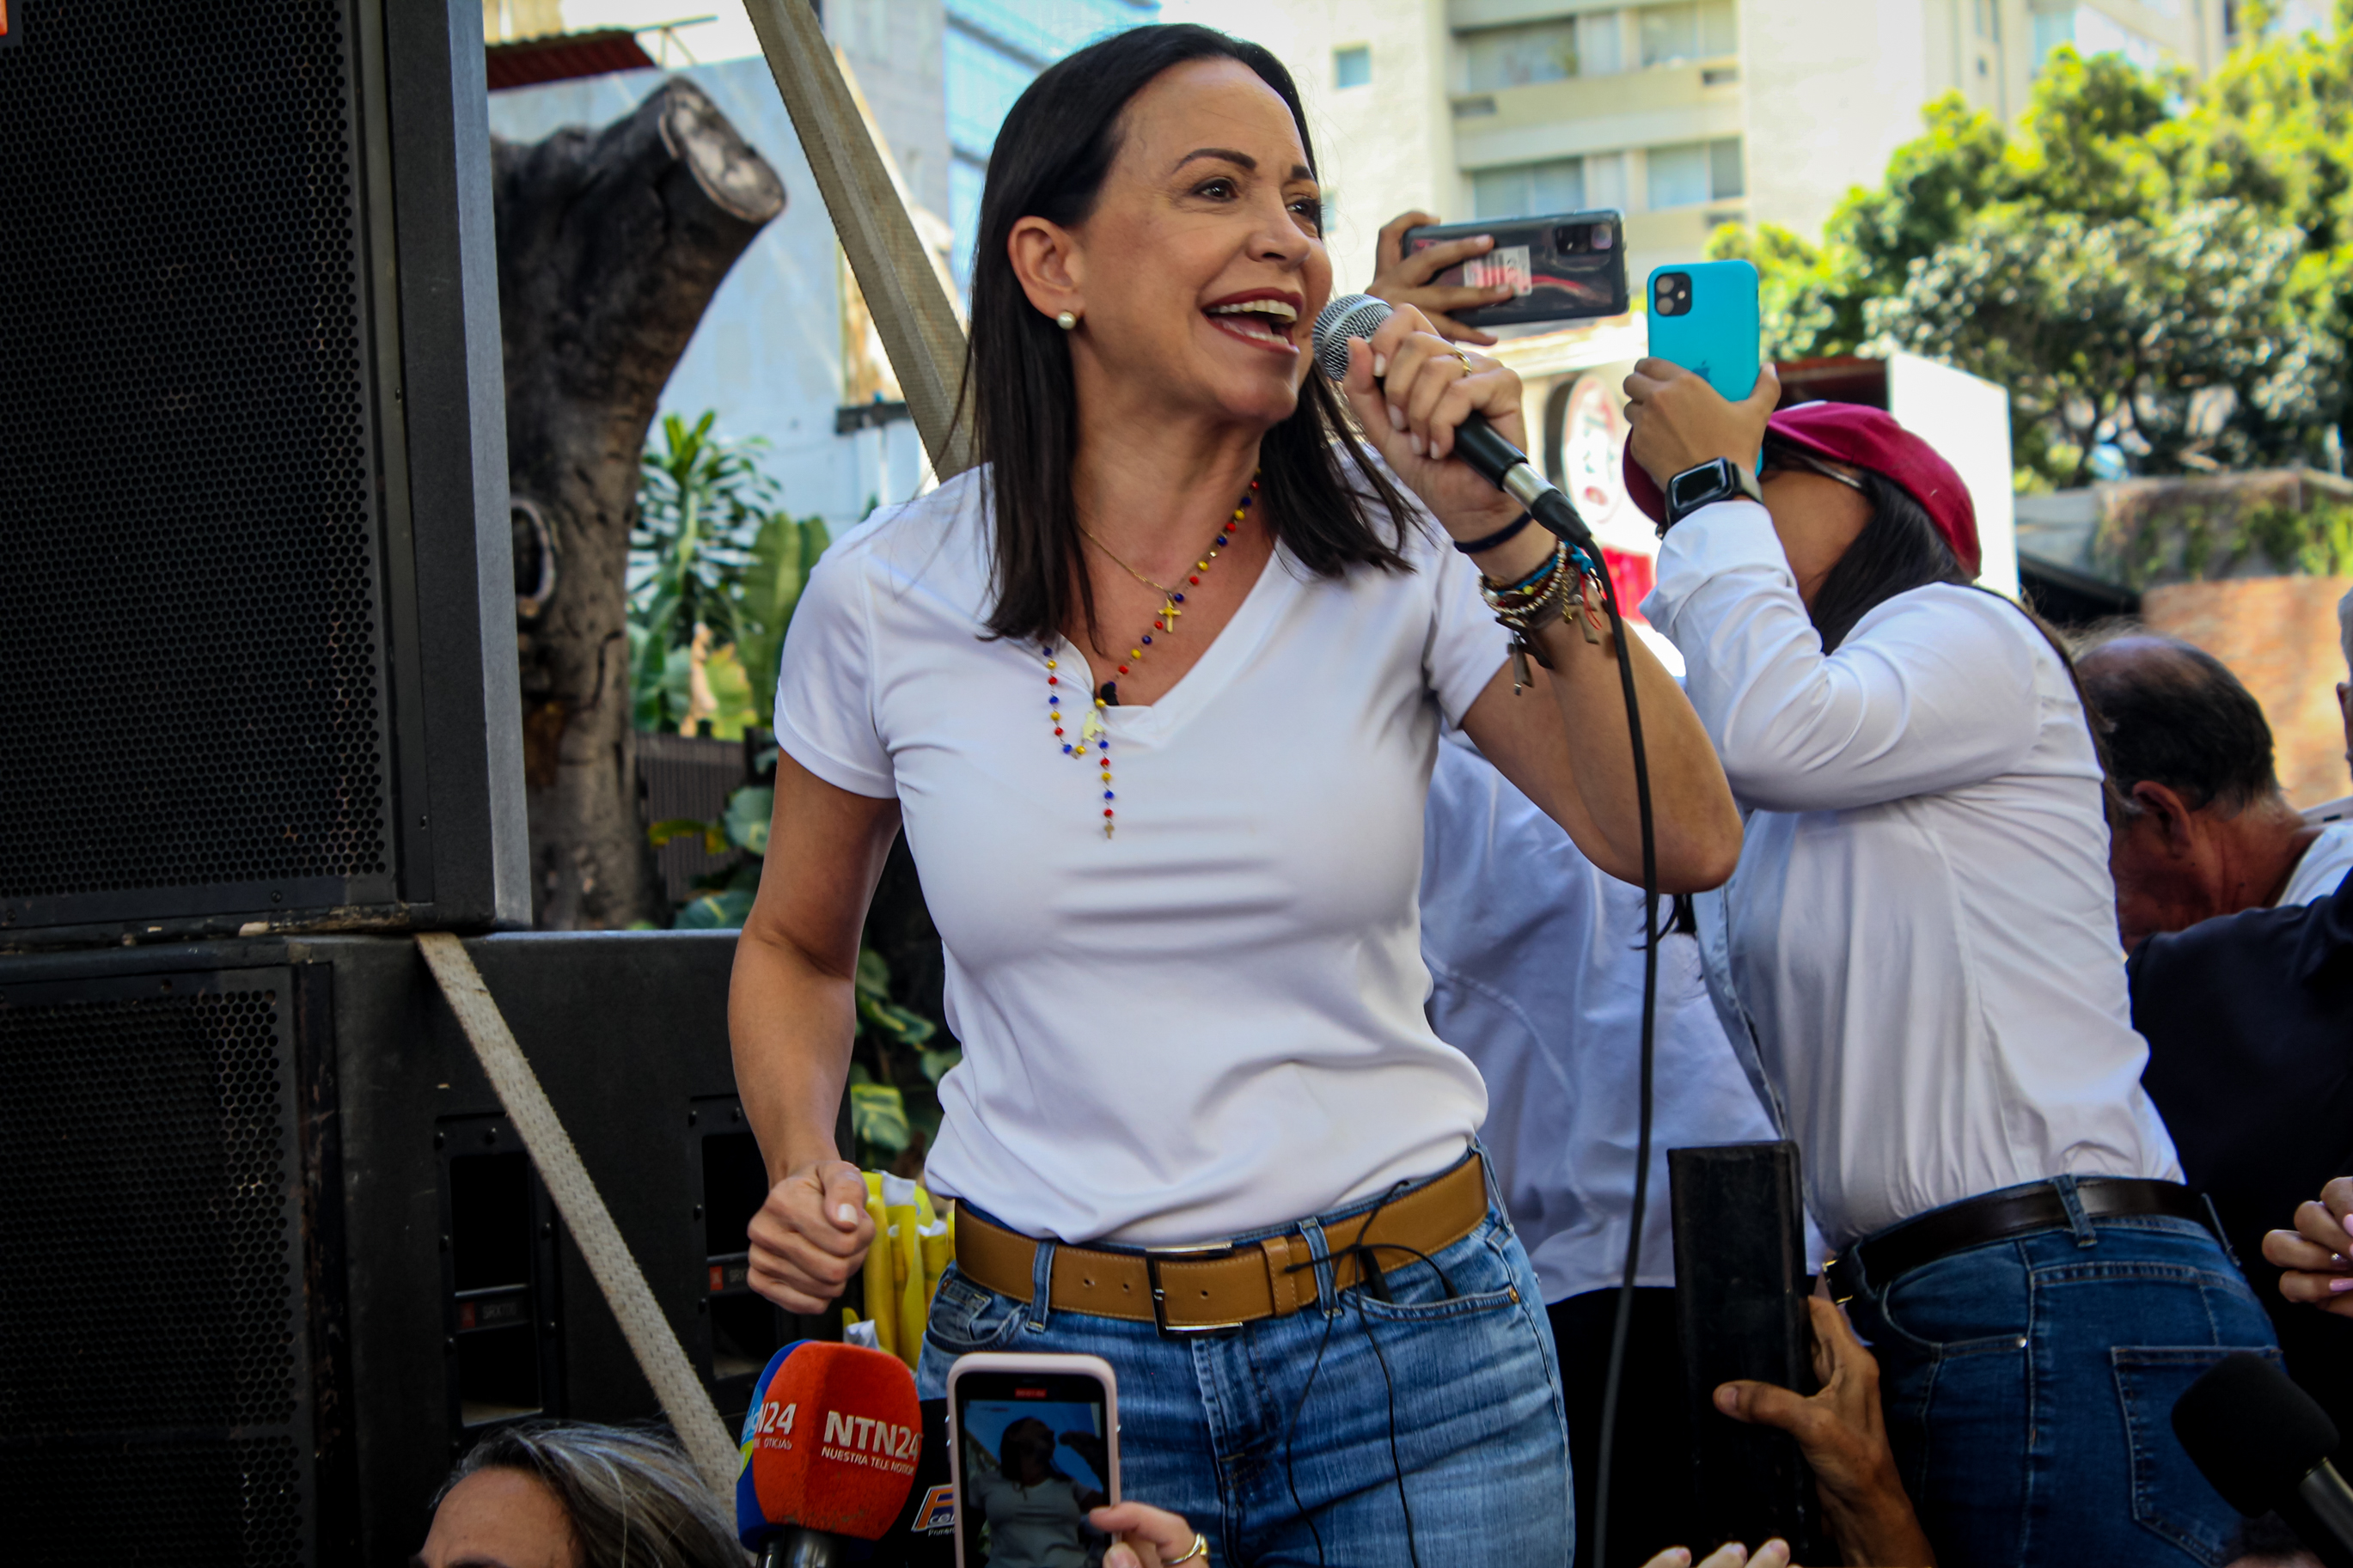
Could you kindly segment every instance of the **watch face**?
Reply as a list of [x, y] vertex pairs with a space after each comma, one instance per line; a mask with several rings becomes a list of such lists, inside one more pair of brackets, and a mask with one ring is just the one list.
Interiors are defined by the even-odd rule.
[[1671, 510], [1681, 512], [1724, 494], [1726, 489], [1723, 459], [1715, 459], [1707, 464], [1672, 476], [1670, 486], [1669, 502]]

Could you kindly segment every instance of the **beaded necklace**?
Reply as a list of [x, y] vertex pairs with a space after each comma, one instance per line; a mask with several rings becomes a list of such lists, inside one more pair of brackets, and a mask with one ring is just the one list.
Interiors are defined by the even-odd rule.
[[[1099, 712], [1117, 702], [1116, 679], [1107, 680], [1092, 699], [1092, 706], [1075, 741], [1066, 738], [1057, 660], [1051, 642], [1041, 647], [1047, 672], [1049, 716], [1063, 753], [1084, 763], [1092, 752], [1103, 786], [1104, 837], [1113, 837], [1114, 824], [1114, 795], [1107, 731]], [[1141, 663], [1154, 642], [1154, 632], [1173, 636], [1186, 596], [1181, 590], [1156, 583], [1128, 564], [1082, 527], [1082, 532], [1127, 574], [1163, 595], [1163, 605], [1153, 622], [1153, 630], [1143, 633], [1115, 672], [1126, 676], [1134, 664]], [[1195, 587], [1245, 518], [1260, 485], [1254, 474], [1248, 490], [1187, 579], [1187, 585]]]

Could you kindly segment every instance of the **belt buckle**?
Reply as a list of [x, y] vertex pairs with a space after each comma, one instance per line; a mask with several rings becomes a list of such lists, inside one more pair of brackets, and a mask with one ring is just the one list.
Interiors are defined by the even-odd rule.
[[1160, 1263], [1164, 1257], [1190, 1261], [1215, 1261], [1238, 1256], [1240, 1249], [1228, 1243], [1215, 1243], [1191, 1247], [1150, 1248], [1144, 1251], [1155, 1329], [1163, 1338], [1184, 1338], [1198, 1334], [1228, 1331], [1244, 1326], [1248, 1319], [1219, 1323], [1174, 1325], [1167, 1321], [1164, 1289], [1160, 1279]]

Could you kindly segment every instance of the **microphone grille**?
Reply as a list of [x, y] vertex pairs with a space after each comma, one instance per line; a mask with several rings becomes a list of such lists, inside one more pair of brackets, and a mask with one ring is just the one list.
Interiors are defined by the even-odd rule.
[[1368, 338], [1392, 312], [1392, 307], [1385, 301], [1366, 294], [1348, 294], [1333, 298], [1317, 316], [1311, 333], [1318, 365], [1335, 384], [1345, 377], [1347, 366], [1347, 342], [1351, 337]]
[[2340, 1436], [2327, 1412], [2269, 1359], [2248, 1352], [2228, 1355], [2191, 1384], [2172, 1407], [2171, 1425], [2185, 1451], [2222, 1498], [2245, 1516], [2265, 1514], [2291, 1494], [2304, 1477], [2336, 1450]]

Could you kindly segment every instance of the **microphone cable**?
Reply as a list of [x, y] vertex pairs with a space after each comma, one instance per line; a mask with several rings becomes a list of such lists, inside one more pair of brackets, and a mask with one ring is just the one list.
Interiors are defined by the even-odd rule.
[[1644, 973], [1639, 1040], [1638, 1143], [1629, 1231], [1605, 1375], [1594, 1490], [1593, 1568], [1608, 1568], [1607, 1544], [1614, 1446], [1647, 1201], [1653, 1131], [1656, 1003], [1660, 937], [1658, 878], [1652, 796], [1628, 633], [1614, 584], [1598, 545], [1565, 494], [1550, 487], [1529, 505], [1536, 521], [1567, 544], [1590, 552], [1609, 617], [1627, 719], [1637, 797], [1644, 911]]
[[[1384, 1302], [1392, 1300], [1377, 1256], [1379, 1250], [1400, 1251], [1429, 1266], [1438, 1276], [1446, 1300], [1455, 1300], [1461, 1294], [1443, 1268], [1430, 1256], [1405, 1244], [1363, 1241], [1385, 1206], [1413, 1184], [1400, 1180], [1388, 1190], [1366, 1215], [1357, 1240], [1318, 1259], [1312, 1258], [1289, 1264], [1287, 1274], [1317, 1268], [1319, 1261], [1333, 1266], [1335, 1284], [1340, 1259], [1354, 1257], [1361, 1272], [1359, 1281], [1346, 1290], [1336, 1290], [1309, 1373], [1285, 1427], [1282, 1448], [1285, 1479], [1295, 1513], [1306, 1523], [1315, 1545], [1317, 1564], [1325, 1564], [1324, 1546], [1312, 1512], [1305, 1508], [1297, 1489], [1293, 1448], [1297, 1425], [1315, 1383], [1337, 1317], [1348, 1310], [1347, 1296], [1351, 1291], [1368, 1293]], [[1383, 1377], [1388, 1405], [1388, 1441], [1392, 1461], [1392, 1474], [1405, 1525], [1411, 1568], [1420, 1568], [1416, 1529], [1404, 1482], [1397, 1434], [1394, 1382], [1370, 1321], [1359, 1304], [1356, 1310], [1366, 1338]]]
[[[1456, 455], [1506, 493], [1520, 500], [1547, 531], [1583, 556], [1599, 580], [1611, 630], [1626, 713], [1637, 795], [1644, 911], [1644, 983], [1641, 1018], [1637, 1161], [1630, 1226], [1604, 1384], [1595, 1492], [1594, 1568], [1607, 1568], [1607, 1532], [1614, 1443], [1645, 1214], [1652, 1141], [1657, 969], [1661, 931], [1653, 803], [1629, 636], [1616, 590], [1601, 550], [1566, 493], [1536, 474], [1525, 457], [1475, 414], [1456, 430]], [[1387, 302], [1364, 294], [1332, 299], [1318, 315], [1312, 332], [1317, 362], [1335, 384], [1345, 382], [1350, 336], [1368, 338], [1393, 311]]]

